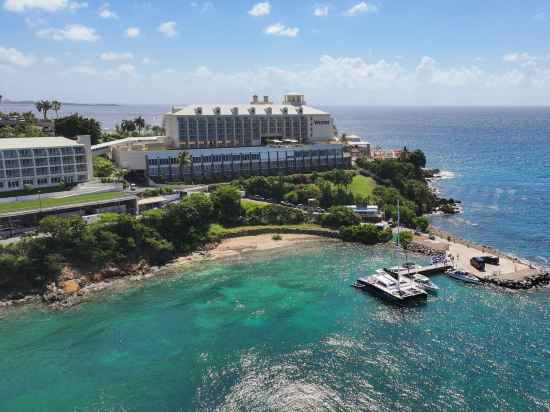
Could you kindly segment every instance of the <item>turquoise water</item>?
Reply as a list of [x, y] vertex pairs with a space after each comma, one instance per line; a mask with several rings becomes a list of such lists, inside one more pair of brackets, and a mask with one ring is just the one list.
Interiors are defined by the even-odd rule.
[[187, 269], [180, 274], [143, 283], [123, 292], [109, 294], [61, 313], [33, 307], [11, 312], [0, 322], [0, 411], [54, 411], [323, 410], [550, 410], [550, 310], [547, 291], [512, 293], [481, 287], [468, 287], [442, 276], [434, 278], [443, 290], [424, 305], [399, 309], [348, 286], [357, 276], [370, 273], [374, 268], [398, 262], [401, 258], [389, 249], [345, 244], [314, 243], [297, 248], [250, 254], [247, 259], [207, 263]]

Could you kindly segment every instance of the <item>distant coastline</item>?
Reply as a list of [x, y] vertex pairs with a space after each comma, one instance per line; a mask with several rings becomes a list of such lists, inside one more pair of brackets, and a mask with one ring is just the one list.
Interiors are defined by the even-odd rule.
[[[66, 106], [80, 106], [113, 107], [119, 107], [123, 105], [111, 103], [84, 103], [64, 102], [60, 102]], [[36, 101], [28, 100], [17, 101], [6, 99], [1, 100], [1, 104], [23, 105], [34, 104], [36, 103]]]

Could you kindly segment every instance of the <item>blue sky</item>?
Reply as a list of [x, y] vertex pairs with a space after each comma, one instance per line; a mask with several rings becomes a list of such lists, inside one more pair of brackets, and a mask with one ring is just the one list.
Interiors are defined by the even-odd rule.
[[233, 0], [187, 1], [0, 0], [0, 94], [13, 99], [57, 98], [64, 101], [134, 103], [241, 102], [253, 93], [273, 95], [276, 99], [287, 91], [303, 91], [311, 102], [322, 104], [407, 105], [550, 105], [550, 1], [458, 1], [424, 0], [256, 1]]

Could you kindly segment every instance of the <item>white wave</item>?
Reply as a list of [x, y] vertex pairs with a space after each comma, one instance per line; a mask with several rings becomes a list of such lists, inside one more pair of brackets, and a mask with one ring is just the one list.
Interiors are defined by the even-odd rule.
[[456, 176], [455, 172], [443, 170], [433, 176], [437, 179], [443, 179], [441, 180], [448, 179], [454, 179]]

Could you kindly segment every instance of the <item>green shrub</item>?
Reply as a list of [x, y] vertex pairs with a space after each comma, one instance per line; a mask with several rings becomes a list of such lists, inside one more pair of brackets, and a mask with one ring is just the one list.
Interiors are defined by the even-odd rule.
[[336, 206], [330, 208], [327, 213], [323, 214], [320, 219], [322, 226], [331, 228], [338, 229], [343, 226], [352, 226], [360, 224], [360, 218], [350, 208], [343, 206]]

